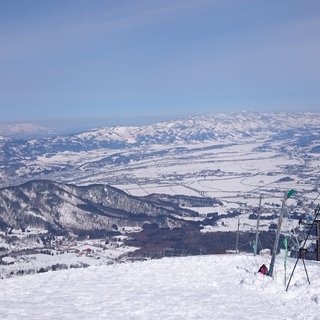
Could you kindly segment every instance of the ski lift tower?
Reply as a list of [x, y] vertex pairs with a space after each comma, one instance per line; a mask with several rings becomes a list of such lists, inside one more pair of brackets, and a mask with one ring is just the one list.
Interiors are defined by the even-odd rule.
[[277, 230], [272, 255], [272, 257], [269, 270], [269, 276], [273, 277], [273, 272], [275, 261], [276, 255], [278, 250], [280, 235], [283, 217], [284, 214], [285, 202], [288, 198], [292, 196], [295, 191], [296, 190], [291, 189], [288, 193], [284, 192], [284, 196], [282, 201], [282, 205], [280, 215], [278, 222]]

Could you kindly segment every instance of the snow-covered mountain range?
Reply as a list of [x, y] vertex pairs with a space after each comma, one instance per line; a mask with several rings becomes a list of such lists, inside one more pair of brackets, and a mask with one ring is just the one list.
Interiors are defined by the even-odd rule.
[[[30, 135], [53, 135], [55, 132], [57, 137], [44, 140], [50, 147], [59, 149], [59, 144], [63, 144], [66, 150], [81, 146], [82, 143], [91, 142], [93, 148], [99, 147], [140, 146], [154, 144], [190, 143], [198, 141], [211, 140], [221, 140], [232, 141], [249, 137], [256, 138], [260, 137], [267, 138], [271, 138], [280, 131], [286, 131], [298, 129], [307, 130], [318, 127], [320, 120], [320, 113], [314, 113], [293, 114], [285, 113], [256, 113], [244, 111], [239, 113], [221, 114], [210, 114], [203, 116], [194, 116], [181, 119], [157, 123], [150, 125], [136, 127], [130, 126], [118, 126], [94, 129], [72, 135], [62, 136], [58, 136], [55, 130], [35, 125], [27, 124], [0, 126], [0, 134], [4, 137], [13, 137], [17, 135], [24, 140], [27, 140]], [[34, 148], [39, 144], [35, 143]], [[89, 150], [87, 146], [84, 150]]]

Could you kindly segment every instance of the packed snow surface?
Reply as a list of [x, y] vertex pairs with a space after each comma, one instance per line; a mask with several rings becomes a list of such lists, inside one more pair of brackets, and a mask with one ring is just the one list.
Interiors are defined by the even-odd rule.
[[[231, 255], [216, 255], [168, 258], [138, 262], [51, 272], [1, 280], [0, 305], [0, 319], [78, 319], [140, 319], [227, 319], [264, 319], [309, 319], [320, 319], [320, 264], [316, 262], [306, 261], [306, 272], [301, 259], [289, 259], [285, 270], [283, 257], [277, 257], [273, 279], [256, 272], [263, 262], [269, 267], [270, 256]], [[285, 274], [288, 281], [296, 261], [298, 262], [287, 292], [285, 284]], [[307, 280], [307, 272], [310, 280], [310, 286]]]

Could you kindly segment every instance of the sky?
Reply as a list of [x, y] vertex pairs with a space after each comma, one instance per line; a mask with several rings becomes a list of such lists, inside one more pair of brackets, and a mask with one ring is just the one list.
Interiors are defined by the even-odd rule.
[[70, 0], [66, 1], [32, 0], [0, 0], [0, 122], [47, 121], [61, 125], [75, 120], [96, 123], [106, 121], [111, 124], [139, 124], [191, 115], [244, 111], [320, 112], [320, 2], [316, 0], [297, 1], [223, 0], [122, 0]]
[[[41, 320], [93, 319], [134, 320], [156, 319], [179, 320], [210, 320], [214, 319], [233, 320], [320, 320], [319, 262], [305, 260], [306, 272], [301, 259], [289, 258], [284, 268], [284, 257], [277, 257], [272, 278], [257, 272], [262, 263], [269, 268], [270, 256], [240, 255], [209, 255], [169, 258], [139, 262], [99, 266], [82, 269], [71, 269], [5, 279], [1, 279], [0, 301], [1, 305], [0, 313], [1, 319], [12, 320], [28, 319]], [[310, 284], [306, 281], [308, 273]], [[295, 261], [297, 265], [294, 270]]]

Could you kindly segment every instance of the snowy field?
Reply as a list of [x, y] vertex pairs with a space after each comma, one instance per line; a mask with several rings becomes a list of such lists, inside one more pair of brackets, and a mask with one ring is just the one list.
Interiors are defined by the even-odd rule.
[[[95, 183], [109, 184], [123, 190], [132, 195], [143, 196], [153, 193], [182, 194], [187, 195], [216, 197], [224, 199], [229, 199], [230, 207], [236, 207], [239, 196], [257, 198], [260, 193], [277, 198], [281, 201], [282, 196], [281, 192], [287, 189], [294, 188], [309, 199], [314, 200], [312, 190], [318, 187], [319, 183], [318, 175], [320, 168], [320, 158], [318, 154], [311, 154], [304, 150], [282, 150], [287, 147], [287, 141], [270, 143], [267, 150], [261, 149], [266, 141], [254, 143], [247, 142], [221, 146], [219, 142], [215, 145], [212, 141], [189, 145], [179, 145], [175, 147], [186, 147], [185, 152], [169, 152], [167, 147], [151, 146], [146, 150], [141, 149], [135, 150], [97, 150], [80, 153], [74, 152], [61, 152], [55, 155], [39, 157], [31, 163], [26, 163], [26, 167], [21, 169], [20, 175], [26, 174], [23, 170], [28, 170], [32, 167], [40, 172], [51, 167], [73, 165], [77, 167], [77, 171], [70, 174], [62, 170], [60, 176], [58, 171], [52, 177], [48, 176], [54, 180], [84, 185]], [[98, 164], [104, 159], [113, 157], [118, 159], [119, 155], [130, 159], [129, 163], [113, 163]], [[280, 180], [289, 176], [293, 180], [285, 182]], [[159, 151], [168, 152], [164, 155], [154, 155]]]
[[75, 319], [79, 320], [84, 319], [137, 319], [169, 319], [174, 320], [197, 319], [202, 320], [211, 319], [238, 320], [242, 319], [281, 320], [320, 320], [320, 266], [319, 262], [305, 261], [311, 285], [308, 284], [305, 271], [301, 259], [298, 263], [287, 292], [285, 284], [285, 273], [288, 282], [296, 259], [289, 259], [285, 271], [283, 258], [279, 255], [276, 260], [274, 279], [256, 272], [263, 262], [269, 266], [270, 256], [242, 255], [216, 255], [169, 258], [142, 262], [118, 264], [106, 266], [95, 266], [84, 269], [66, 270], [1, 280], [0, 303], [0, 319], [16, 320], [23, 319]]

